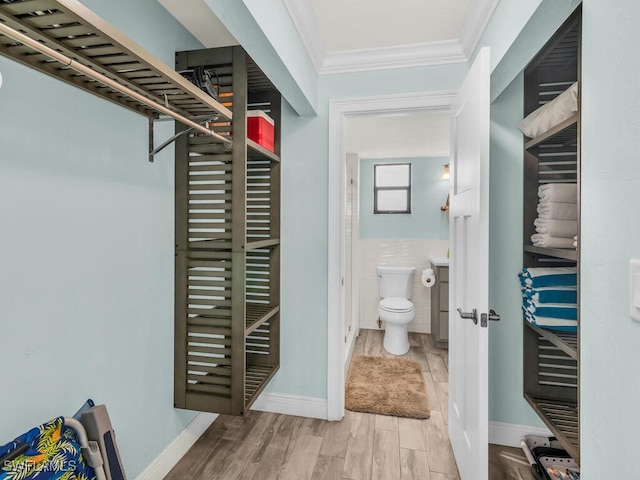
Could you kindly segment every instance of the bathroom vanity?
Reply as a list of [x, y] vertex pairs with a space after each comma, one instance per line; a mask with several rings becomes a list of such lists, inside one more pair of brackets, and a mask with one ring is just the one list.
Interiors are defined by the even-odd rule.
[[448, 348], [449, 324], [449, 259], [445, 257], [430, 257], [431, 267], [436, 275], [436, 281], [434, 285], [431, 289], [431, 331], [435, 346], [439, 348]]

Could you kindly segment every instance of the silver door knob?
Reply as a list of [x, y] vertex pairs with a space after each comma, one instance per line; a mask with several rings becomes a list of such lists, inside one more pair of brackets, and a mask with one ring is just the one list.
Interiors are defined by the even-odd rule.
[[477, 310], [475, 307], [472, 311], [473, 312], [463, 312], [461, 308], [459, 307], [458, 306], [457, 310], [461, 318], [466, 319], [472, 319], [474, 324], [477, 324], [478, 321]]

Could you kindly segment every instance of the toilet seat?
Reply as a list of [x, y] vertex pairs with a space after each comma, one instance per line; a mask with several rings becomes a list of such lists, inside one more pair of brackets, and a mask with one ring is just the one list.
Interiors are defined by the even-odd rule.
[[413, 303], [405, 298], [397, 297], [389, 297], [382, 299], [379, 303], [379, 309], [392, 313], [405, 313], [413, 311], [414, 307]]

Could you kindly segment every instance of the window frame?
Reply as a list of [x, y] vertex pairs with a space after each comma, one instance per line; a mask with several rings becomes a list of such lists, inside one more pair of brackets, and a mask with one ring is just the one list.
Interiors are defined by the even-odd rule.
[[[374, 169], [373, 176], [373, 214], [411, 214], [412, 212], [411, 208], [412, 184], [412, 162], [403, 162], [401, 163], [376, 163], [373, 165]], [[408, 186], [378, 186], [377, 181], [377, 166], [408, 166]], [[406, 191], [407, 199], [407, 209], [402, 211], [392, 210], [380, 210], [378, 207], [378, 191]]]

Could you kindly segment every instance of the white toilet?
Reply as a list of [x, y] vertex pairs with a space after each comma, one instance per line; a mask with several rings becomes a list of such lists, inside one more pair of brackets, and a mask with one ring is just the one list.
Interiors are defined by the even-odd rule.
[[386, 329], [383, 344], [386, 351], [395, 355], [403, 355], [409, 351], [408, 332], [408, 324], [415, 318], [415, 308], [410, 300], [412, 292], [414, 267], [381, 266], [377, 266], [377, 271], [380, 301], [378, 308], [378, 314], [381, 320], [386, 323]]

